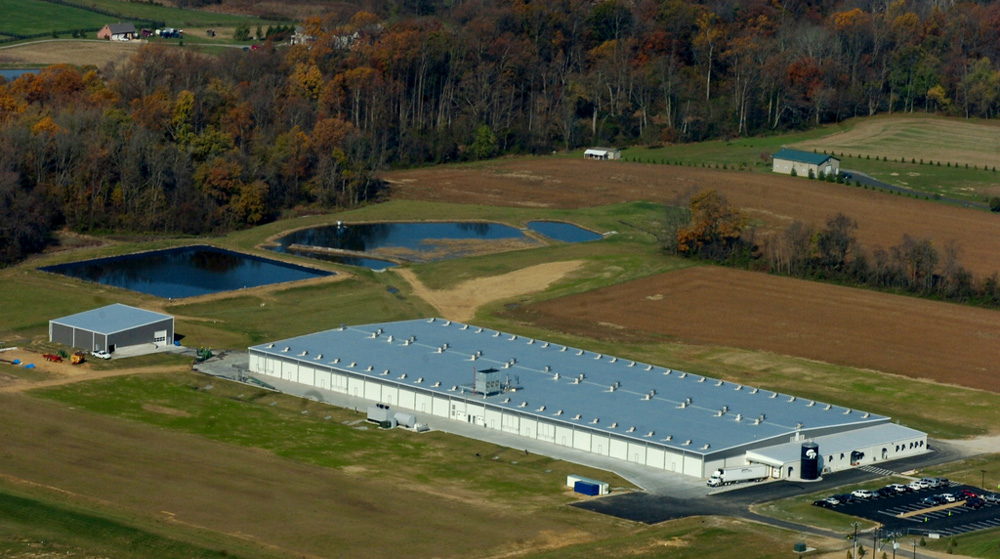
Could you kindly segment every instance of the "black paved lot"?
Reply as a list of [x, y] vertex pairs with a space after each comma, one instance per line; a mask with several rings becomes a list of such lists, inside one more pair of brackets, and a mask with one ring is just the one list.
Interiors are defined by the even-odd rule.
[[924, 497], [946, 493], [956, 493], [964, 489], [969, 489], [978, 494], [984, 493], [980, 488], [964, 485], [953, 485], [946, 488], [930, 488], [888, 497], [882, 497], [834, 506], [831, 510], [881, 523], [886, 531], [904, 534], [919, 534], [923, 535], [935, 533], [944, 536], [949, 536], [967, 532], [1000, 526], [1000, 505], [984, 504], [979, 510], [961, 505], [947, 509], [919, 514], [906, 518], [899, 518], [899, 514], [929, 509], [933, 507], [920, 502]]
[[572, 505], [590, 511], [647, 524], [654, 524], [670, 520], [692, 516], [720, 514], [720, 509], [704, 498], [692, 499], [681, 499], [636, 492], [577, 502]]

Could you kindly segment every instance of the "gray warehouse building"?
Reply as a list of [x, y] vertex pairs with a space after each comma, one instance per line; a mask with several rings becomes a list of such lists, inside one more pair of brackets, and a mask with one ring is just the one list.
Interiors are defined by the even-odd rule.
[[49, 321], [49, 340], [71, 347], [80, 348], [89, 351], [104, 350], [112, 353], [117, 348], [143, 344], [170, 345], [174, 339], [174, 318], [168, 315], [121, 304], [115, 304], [56, 319]]
[[822, 473], [926, 453], [926, 434], [891, 422], [888, 417], [535, 339], [446, 320], [433, 318], [346, 327], [249, 347], [249, 371], [338, 392], [413, 412], [421, 423], [432, 423], [435, 417], [461, 421], [541, 441], [695, 477], [708, 477], [715, 469], [764, 463], [771, 478], [800, 478], [803, 443], [808, 443]]

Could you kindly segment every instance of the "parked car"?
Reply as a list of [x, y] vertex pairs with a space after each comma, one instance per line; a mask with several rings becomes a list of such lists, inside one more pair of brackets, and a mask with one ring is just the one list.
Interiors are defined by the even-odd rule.
[[824, 508], [830, 508], [835, 505], [829, 503], [827, 499], [821, 499], [823, 500], [818, 500], [813, 502], [812, 505]]
[[985, 504], [984, 500], [978, 497], [973, 497], [965, 500], [965, 506], [977, 509], [981, 507]]
[[981, 497], [986, 503], [991, 504], [996, 504], [1000, 503], [1000, 495], [992, 493], [984, 493]]
[[934, 506], [939, 505], [944, 503], [940, 496], [936, 495], [931, 495], [923, 498], [920, 502], [925, 505]]
[[895, 496], [897, 492], [895, 488], [886, 486], [875, 491], [875, 494], [879, 497], [886, 497]]
[[93, 357], [106, 360], [111, 359], [111, 354], [104, 350], [97, 350], [90, 353]]
[[968, 489], [964, 489], [959, 491], [957, 495], [959, 499], [966, 499], [978, 497], [976, 493]]
[[861, 499], [871, 499], [876, 495], [872, 491], [865, 489], [854, 490], [851, 494], [856, 498]]
[[835, 495], [832, 497], [836, 499], [842, 504], [847, 504], [854, 503], [857, 499], [851, 494], [841, 494], [839, 495]]
[[943, 493], [938, 495], [941, 500], [946, 503], [952, 503], [958, 500], [954, 494], [948, 493]]
[[913, 489], [906, 485], [895, 483], [896, 484], [891, 484], [886, 487], [890, 488], [897, 493], [903, 493], [911, 491]]
[[918, 480], [915, 480], [906, 485], [913, 491], [918, 491], [927, 487], [927, 485], [922, 483]]
[[923, 478], [919, 481], [922, 483], [926, 483], [926, 486], [930, 488], [937, 488], [941, 485], [937, 478]]

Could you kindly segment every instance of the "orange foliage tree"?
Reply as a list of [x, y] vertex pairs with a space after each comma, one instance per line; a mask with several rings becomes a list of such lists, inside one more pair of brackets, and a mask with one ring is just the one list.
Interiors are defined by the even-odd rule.
[[731, 206], [726, 198], [714, 190], [707, 190], [692, 197], [690, 205], [691, 211], [691, 221], [687, 226], [679, 229], [677, 233], [677, 252], [686, 255], [698, 255], [714, 259], [723, 260], [730, 257], [739, 248], [741, 235], [747, 224], [747, 218], [739, 209]]

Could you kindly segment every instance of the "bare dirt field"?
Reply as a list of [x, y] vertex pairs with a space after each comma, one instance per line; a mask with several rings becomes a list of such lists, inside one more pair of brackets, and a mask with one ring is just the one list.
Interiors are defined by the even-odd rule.
[[695, 267], [529, 306], [533, 322], [544, 327], [605, 339], [627, 339], [650, 334], [678, 341], [761, 350], [1000, 392], [996, 358], [1000, 334], [999, 312], [716, 267]]
[[758, 173], [717, 171], [676, 166], [547, 158], [515, 158], [473, 166], [455, 166], [388, 172], [384, 176], [391, 183], [393, 198], [502, 206], [565, 208], [589, 207], [635, 200], [658, 202], [675, 202], [697, 190], [714, 189], [725, 195], [762, 226], [762, 234], [785, 227], [797, 220], [820, 225], [839, 211], [858, 221], [857, 237], [863, 245], [889, 247], [899, 243], [904, 233], [920, 238], [929, 237], [939, 248], [953, 239], [961, 249], [959, 261], [981, 278], [1000, 270], [1000, 242], [995, 238], [1000, 218], [988, 213], [870, 191], [848, 186], [777, 175]]
[[583, 261], [567, 261], [541, 264], [505, 274], [472, 280], [464, 282], [450, 289], [434, 290], [427, 288], [416, 276], [410, 268], [391, 268], [412, 285], [416, 295], [436, 308], [440, 313], [441, 317], [464, 322], [472, 320], [478, 308], [490, 302], [545, 290], [550, 285], [582, 266]]
[[65, 63], [79, 65], [91, 65], [102, 67], [110, 63], [120, 64], [133, 55], [143, 43], [139, 41], [129, 42], [115, 42], [99, 40], [74, 40], [52, 39], [0, 48], [0, 53], [6, 63], [16, 64], [47, 65]]
[[[522, 514], [465, 493], [459, 485], [431, 495], [426, 488], [411, 489], [408, 483], [285, 460], [260, 450], [215, 442], [204, 438], [75, 410], [66, 406], [17, 394], [4, 394], [0, 396], [0, 447], [0, 476], [8, 482], [45, 487], [84, 503], [95, 503], [147, 517], [230, 535], [299, 557], [397, 557], [401, 549], [413, 557], [481, 556], [484, 550], [533, 549], [591, 539], [588, 531], [542, 517], [525, 522]], [[433, 519], [420, 514], [427, 509], [434, 510]]]

